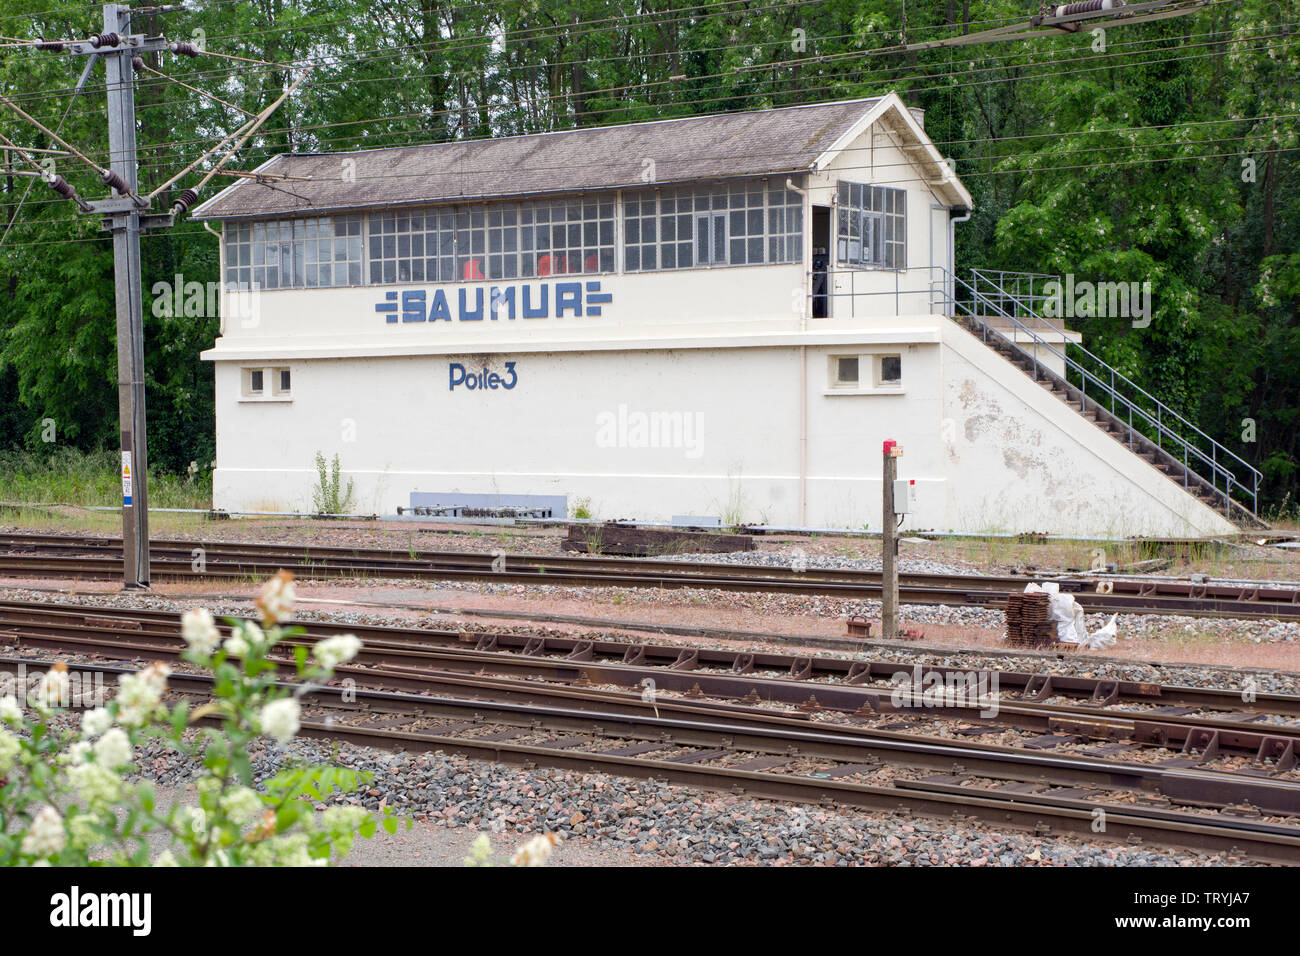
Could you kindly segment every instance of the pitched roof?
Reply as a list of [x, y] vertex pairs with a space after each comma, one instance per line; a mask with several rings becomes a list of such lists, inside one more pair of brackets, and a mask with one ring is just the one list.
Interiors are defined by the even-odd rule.
[[[312, 213], [350, 209], [594, 190], [645, 185], [648, 160], [653, 162], [653, 182], [667, 183], [795, 172], [809, 168], [881, 100], [876, 98], [490, 139], [334, 153], [290, 153], [275, 156], [256, 171], [289, 177], [277, 183], [243, 178], [194, 210], [194, 218], [211, 219]], [[352, 181], [343, 176], [345, 158], [356, 160]]]

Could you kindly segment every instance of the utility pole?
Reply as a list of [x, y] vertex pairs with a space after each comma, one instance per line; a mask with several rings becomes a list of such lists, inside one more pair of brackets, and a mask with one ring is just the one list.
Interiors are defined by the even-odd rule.
[[[101, 217], [104, 229], [113, 236], [122, 493], [124, 588], [148, 588], [150, 581], [148, 518], [146, 405], [142, 275], [140, 239], [142, 232], [169, 227], [197, 201], [200, 189], [216, 176], [271, 115], [306, 80], [310, 66], [275, 101], [146, 196], [139, 193], [134, 92], [135, 71], [143, 69], [169, 79], [146, 65], [142, 55], [168, 50], [176, 56], [197, 57], [208, 52], [201, 30], [192, 31], [195, 42], [168, 42], [166, 38], [131, 32], [132, 10], [127, 4], [103, 4], [103, 33], [84, 40], [29, 40], [34, 49], [89, 57], [72, 96], [80, 93], [98, 58], [103, 60], [106, 76], [109, 166], [100, 165], [1, 93], [0, 106], [8, 108], [91, 169], [116, 193], [106, 200], [86, 201], [61, 174], [0, 133], [0, 142], [17, 153], [34, 171], [59, 195], [76, 203], [81, 213]], [[195, 187], [185, 189], [174, 198], [169, 212], [150, 212], [150, 202], [221, 149], [224, 155]], [[150, 15], [185, 10], [179, 5], [147, 7]], [[236, 60], [242, 57], [214, 54]]]
[[148, 214], [149, 201], [139, 197], [137, 164], [133, 58], [168, 47], [165, 38], [130, 34], [131, 9], [126, 5], [111, 3], [103, 5], [103, 34], [82, 43], [70, 44], [70, 52], [103, 58], [106, 74], [110, 166], [102, 178], [118, 192], [114, 198], [87, 202], [92, 214], [104, 216], [104, 226], [113, 236], [116, 300], [116, 327], [122, 492], [123, 550], [123, 582], [126, 589], [148, 588], [150, 581], [148, 515], [145, 371], [140, 235], [145, 230], [171, 226], [172, 214]]
[[899, 591], [897, 561], [898, 546], [894, 488], [897, 475], [897, 458], [902, 456], [902, 448], [892, 439], [883, 442], [883, 455], [882, 552], [882, 637], [887, 640], [898, 640], [898, 619]]

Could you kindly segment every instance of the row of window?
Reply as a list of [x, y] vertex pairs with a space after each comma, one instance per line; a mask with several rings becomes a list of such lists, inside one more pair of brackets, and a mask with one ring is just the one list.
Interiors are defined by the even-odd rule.
[[590, 274], [614, 271], [614, 201], [607, 199], [508, 203], [409, 210], [370, 215], [369, 249], [369, 283], [443, 282], [541, 277], [564, 274]]
[[906, 195], [905, 190], [840, 181], [838, 185], [837, 257], [840, 262], [851, 265], [897, 269], [906, 268], [905, 240], [906, 230]]
[[745, 265], [799, 262], [802, 257], [802, 197], [783, 186], [767, 188], [762, 183], [742, 182], [721, 189], [681, 188], [633, 194], [624, 198], [624, 269], [628, 272], [666, 270], [718, 265]]
[[288, 367], [265, 368], [252, 368], [246, 367], [241, 369], [241, 396], [246, 399], [266, 399], [271, 398], [287, 400], [291, 397], [291, 371]]
[[[225, 225], [226, 282], [238, 286], [277, 289], [532, 278], [556, 275], [613, 273], [616, 269], [616, 203], [610, 198], [478, 204]], [[729, 265], [793, 263], [802, 259], [804, 225], [801, 196], [789, 189], [751, 180], [717, 186], [650, 189], [623, 193], [623, 271], [640, 272]], [[905, 191], [843, 182], [839, 183], [838, 258], [844, 264], [900, 269], [905, 267]]]
[[227, 283], [268, 289], [334, 287], [362, 284], [362, 217], [358, 215], [227, 224], [224, 231]]
[[901, 355], [897, 354], [833, 355], [830, 360], [830, 382], [832, 389], [859, 390], [869, 390], [901, 388]]

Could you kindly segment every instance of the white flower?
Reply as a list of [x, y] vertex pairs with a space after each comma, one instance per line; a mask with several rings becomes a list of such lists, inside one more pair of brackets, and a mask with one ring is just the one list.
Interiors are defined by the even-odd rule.
[[321, 815], [321, 828], [334, 832], [345, 832], [355, 830], [371, 816], [370, 811], [363, 807], [351, 806], [330, 806]]
[[15, 723], [22, 721], [22, 710], [15, 696], [11, 694], [0, 698], [0, 720]]
[[21, 751], [21, 743], [16, 735], [4, 730], [0, 730], [0, 778], [13, 767], [16, 758]]
[[153, 862], [153, 867], [177, 867], [178, 863], [170, 850], [164, 850]]
[[265, 646], [267, 642], [264, 632], [256, 623], [249, 621], [243, 621], [238, 628], [232, 629], [231, 636], [226, 640], [224, 646], [229, 656], [241, 658], [245, 657], [255, 648], [260, 648]]
[[273, 738], [281, 744], [287, 743], [296, 734], [300, 727], [300, 706], [294, 698], [283, 698], [272, 702], [263, 707], [260, 713], [259, 722], [263, 733]]
[[46, 805], [39, 811], [22, 841], [21, 852], [41, 857], [46, 857], [59, 853], [66, 845], [66, 836], [61, 816], [52, 806]]
[[255, 843], [250, 854], [249, 861], [254, 866], [282, 866], [295, 867], [328, 865], [328, 859], [310, 857], [308, 836], [304, 833], [290, 833], [282, 836], [278, 836]]
[[90, 809], [102, 809], [116, 801], [120, 797], [121, 787], [120, 780], [112, 771], [97, 763], [78, 763], [68, 769], [67, 778]]
[[221, 642], [220, 634], [209, 611], [204, 608], [197, 608], [186, 611], [182, 618], [182, 637], [191, 650], [204, 657], [210, 656]]
[[558, 834], [548, 833], [531, 839], [519, 847], [511, 859], [512, 866], [538, 867], [544, 865], [550, 854], [561, 838]]
[[471, 846], [469, 855], [463, 861], [464, 866], [486, 866], [490, 865], [492, 850], [490, 838], [487, 833], [480, 833]]
[[118, 719], [124, 726], [137, 726], [145, 722], [157, 706], [166, 688], [166, 680], [172, 670], [167, 666], [156, 661], [139, 674], [122, 675], [119, 679], [120, 688], [116, 700], [119, 706]]
[[238, 787], [222, 797], [220, 801], [221, 808], [235, 825], [242, 825], [253, 821], [261, 814], [263, 807], [262, 800], [256, 792], [246, 787]]
[[94, 815], [81, 814], [68, 819], [67, 826], [71, 845], [78, 848], [85, 848], [89, 847], [97, 842], [99, 834], [96, 828], [99, 821]]
[[85, 712], [82, 718], [82, 732], [85, 737], [92, 738], [98, 736], [108, 730], [113, 724], [112, 714], [105, 708], [101, 707]]
[[276, 623], [285, 623], [291, 619], [296, 595], [292, 574], [282, 570], [269, 580], [265, 586], [260, 597], [255, 603], [262, 610], [264, 621], [269, 624]]
[[361, 641], [356, 636], [349, 634], [332, 636], [318, 643], [313, 650], [313, 654], [322, 666], [332, 669], [341, 663], [349, 661], [356, 657], [362, 645]]
[[62, 706], [68, 701], [69, 687], [69, 682], [66, 663], [59, 661], [54, 664], [48, 672], [42, 677], [36, 692], [36, 706], [47, 710], [57, 706]]
[[243, 658], [247, 656], [250, 650], [249, 644], [239, 631], [233, 631], [231, 635], [224, 643], [224, 649], [230, 657], [239, 658]]
[[64, 754], [62, 759], [69, 764], [77, 764], [85, 762], [92, 756], [92, 745], [89, 741], [81, 740], [72, 744]]
[[132, 761], [133, 749], [127, 734], [121, 728], [111, 728], [94, 744], [95, 761], [103, 767], [112, 770]]

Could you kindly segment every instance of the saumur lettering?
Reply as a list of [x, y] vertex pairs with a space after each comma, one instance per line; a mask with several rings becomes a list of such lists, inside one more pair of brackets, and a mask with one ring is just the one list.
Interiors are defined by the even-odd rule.
[[469, 390], [484, 389], [484, 390], [513, 389], [517, 383], [516, 363], [508, 360], [504, 365], [506, 373], [503, 377], [500, 373], [489, 371], [486, 367], [477, 372], [468, 371], [463, 364], [454, 362], [449, 364], [449, 390], [453, 391], [460, 385]]
[[566, 317], [600, 317], [603, 305], [612, 302], [612, 293], [601, 291], [601, 281], [592, 280], [496, 286], [465, 286], [454, 288], [395, 290], [384, 293], [384, 300], [375, 304], [375, 313], [385, 314], [387, 323], [417, 323], [445, 321], [468, 321], [561, 318]]
[[151, 933], [151, 893], [81, 893], [78, 886], [73, 885], [68, 893], [56, 893], [51, 898], [50, 925], [61, 928], [96, 927], [130, 927], [136, 937], [147, 936]]

